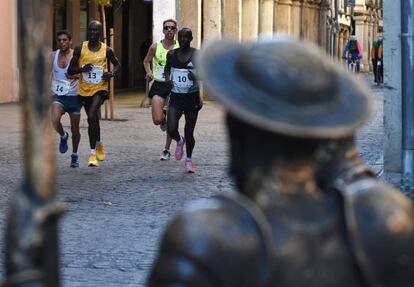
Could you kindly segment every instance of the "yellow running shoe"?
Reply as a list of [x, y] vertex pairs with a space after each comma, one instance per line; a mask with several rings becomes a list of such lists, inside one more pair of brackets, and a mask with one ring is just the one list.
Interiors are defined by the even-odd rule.
[[101, 143], [96, 145], [96, 157], [99, 161], [103, 161], [105, 158], [105, 154], [104, 147], [103, 143]]
[[92, 154], [90, 154], [88, 158], [88, 166], [93, 167], [99, 166], [98, 165], [98, 163], [96, 155]]

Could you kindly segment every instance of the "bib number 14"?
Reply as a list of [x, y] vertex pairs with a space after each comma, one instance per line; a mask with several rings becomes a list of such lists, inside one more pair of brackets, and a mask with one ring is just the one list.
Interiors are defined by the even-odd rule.
[[52, 83], [52, 87], [51, 89], [54, 95], [55, 94], [59, 96], [66, 95], [67, 95], [70, 89], [70, 83], [69, 81], [61, 80], [53, 80]]

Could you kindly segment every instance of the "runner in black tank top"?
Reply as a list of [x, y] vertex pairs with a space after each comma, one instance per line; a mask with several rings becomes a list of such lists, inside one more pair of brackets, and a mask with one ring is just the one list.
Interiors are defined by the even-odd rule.
[[[172, 85], [172, 89], [170, 97], [169, 109], [167, 119], [167, 131], [173, 140], [177, 141], [177, 146], [175, 152], [175, 159], [181, 160], [183, 153], [184, 142], [186, 145], [186, 151], [185, 170], [189, 173], [194, 173], [195, 169], [192, 160], [192, 152], [195, 145], [195, 140], [193, 135], [198, 115], [198, 111], [202, 108], [202, 104], [199, 93], [199, 85], [194, 75], [194, 56], [197, 50], [190, 46], [192, 39], [192, 31], [187, 28], [183, 28], [178, 33], [178, 41], [181, 47], [168, 52], [167, 57], [167, 63], [165, 69], [165, 75], [166, 79]], [[183, 113], [185, 117], [184, 137], [180, 136], [178, 129], [178, 123]]]

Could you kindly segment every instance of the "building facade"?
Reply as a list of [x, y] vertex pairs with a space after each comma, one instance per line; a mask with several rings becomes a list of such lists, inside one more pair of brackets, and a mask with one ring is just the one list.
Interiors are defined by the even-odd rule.
[[[162, 38], [162, 21], [169, 18], [176, 19], [180, 27], [192, 28], [194, 36], [193, 45], [199, 48], [204, 40], [220, 37], [233, 38], [243, 42], [255, 40], [262, 35], [271, 35], [276, 32], [282, 32], [294, 37], [312, 42], [339, 59], [347, 40], [351, 34], [357, 35], [363, 47], [362, 71], [370, 71], [370, 49], [374, 40], [382, 31], [382, 0], [215, 0], [112, 0], [113, 5], [104, 9], [107, 29], [106, 37], [109, 38], [109, 28], [114, 28], [114, 49], [121, 62], [121, 69], [116, 76], [116, 89], [126, 89], [145, 90], [144, 70], [141, 62], [151, 42]], [[77, 45], [86, 39], [88, 21], [95, 19], [102, 20], [102, 8], [93, 0], [51, 0], [50, 23], [50, 43], [51, 49], [55, 48], [55, 34], [58, 30], [67, 29], [73, 34], [73, 46]], [[18, 101], [18, 79], [16, 5], [16, 0], [2, 0], [0, 7], [0, 29], [3, 41], [0, 47], [0, 52], [12, 55], [0, 64], [0, 88], [6, 92], [0, 95], [0, 102]]]
[[0, 33], [2, 41], [0, 45], [0, 54], [4, 56], [0, 62], [0, 103], [14, 102], [18, 100], [18, 93], [19, 82], [18, 84], [19, 75], [17, 53], [18, 48], [17, 41], [17, 9], [15, 0], [2, 0], [0, 7]]

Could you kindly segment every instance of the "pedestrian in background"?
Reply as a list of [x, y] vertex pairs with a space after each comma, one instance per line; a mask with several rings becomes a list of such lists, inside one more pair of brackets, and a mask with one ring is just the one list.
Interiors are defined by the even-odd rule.
[[371, 49], [371, 58], [373, 66], [374, 82], [379, 83], [383, 83], [383, 42], [382, 38], [378, 38], [375, 42], [374, 40], [373, 46]]

